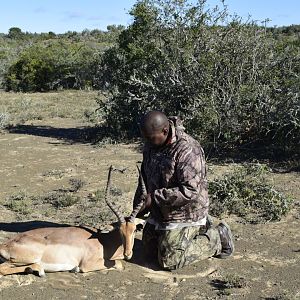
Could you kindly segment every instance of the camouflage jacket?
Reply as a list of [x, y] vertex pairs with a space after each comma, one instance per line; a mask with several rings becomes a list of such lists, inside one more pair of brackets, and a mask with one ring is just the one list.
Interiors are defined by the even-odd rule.
[[[153, 148], [149, 145], [145, 144], [143, 152], [142, 172], [147, 188], [147, 192], [151, 194], [152, 202], [150, 209], [150, 216], [156, 221], [160, 223], [169, 222], [195, 222], [200, 220], [207, 216], [209, 203], [207, 187], [205, 160], [203, 149], [197, 141], [183, 131], [184, 130], [179, 119], [175, 117], [170, 119], [171, 136], [166, 145], [158, 149]], [[138, 202], [141, 196], [141, 188], [139, 184], [136, 191], [133, 206]]]

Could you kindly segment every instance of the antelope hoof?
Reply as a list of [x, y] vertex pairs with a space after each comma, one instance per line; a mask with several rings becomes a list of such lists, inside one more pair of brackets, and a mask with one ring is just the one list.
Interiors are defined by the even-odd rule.
[[130, 255], [126, 256], [128, 255], [124, 255], [124, 259], [127, 261], [128, 261], [132, 258], [132, 254]]
[[31, 267], [27, 267], [25, 270], [25, 273], [28, 274], [33, 274], [34, 272], [34, 271]]
[[77, 266], [75, 267], [71, 270], [70, 271], [71, 273], [75, 273], [75, 274], [80, 272], [80, 268]]
[[120, 260], [116, 260], [115, 263], [114, 267], [113, 268], [117, 270], [124, 270], [124, 268], [122, 262]]

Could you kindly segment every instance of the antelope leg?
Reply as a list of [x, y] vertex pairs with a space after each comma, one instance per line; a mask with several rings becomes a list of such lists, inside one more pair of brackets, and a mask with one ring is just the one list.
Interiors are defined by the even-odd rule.
[[0, 274], [3, 275], [8, 275], [26, 272], [28, 272], [28, 270], [37, 271], [39, 274], [39, 276], [43, 276], [45, 275], [44, 271], [41, 267], [40, 265], [33, 263], [35, 264], [30, 264], [22, 266], [15, 266], [14, 264], [7, 262], [3, 262], [5, 263], [0, 264]]
[[79, 267], [80, 267], [81, 272], [85, 273], [86, 272], [96, 271], [100, 270], [111, 269], [123, 269], [122, 264], [120, 261], [116, 260], [105, 260], [101, 258], [96, 258], [98, 259], [89, 259], [85, 261], [83, 261]]
[[93, 271], [102, 270], [107, 268], [104, 263], [104, 259], [100, 258], [90, 258], [82, 261], [79, 267], [81, 272], [84, 273]]

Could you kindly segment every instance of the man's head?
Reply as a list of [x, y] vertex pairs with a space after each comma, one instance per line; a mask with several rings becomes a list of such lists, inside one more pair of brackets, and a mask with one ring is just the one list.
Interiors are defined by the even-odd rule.
[[170, 128], [169, 120], [168, 119], [165, 114], [159, 111], [149, 111], [143, 118], [140, 125], [141, 133], [144, 139], [148, 142], [154, 147], [158, 147], [164, 144], [167, 139]]

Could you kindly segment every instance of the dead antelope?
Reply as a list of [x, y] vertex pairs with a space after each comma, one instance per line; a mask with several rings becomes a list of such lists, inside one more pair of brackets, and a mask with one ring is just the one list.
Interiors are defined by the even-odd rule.
[[[70, 271], [79, 272], [87, 272], [112, 268], [122, 268], [121, 259], [131, 259], [136, 227], [134, 220], [143, 205], [143, 200], [138, 204], [127, 219], [120, 213], [108, 199], [110, 194], [111, 178], [113, 167], [111, 166], [109, 171], [105, 195], [105, 201], [110, 208], [118, 218], [118, 226], [108, 233], [103, 233], [99, 232], [95, 229], [90, 229], [82, 227], [68, 227], [46, 228], [35, 229], [18, 234], [0, 246], [0, 258], [3, 262], [0, 266], [0, 275], [5, 275], [26, 272], [38, 272], [39, 276], [44, 276], [46, 272]], [[139, 179], [145, 192], [145, 186], [139, 169], [140, 174]]]

